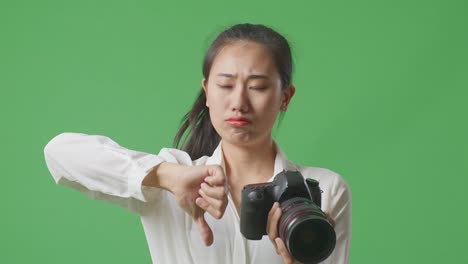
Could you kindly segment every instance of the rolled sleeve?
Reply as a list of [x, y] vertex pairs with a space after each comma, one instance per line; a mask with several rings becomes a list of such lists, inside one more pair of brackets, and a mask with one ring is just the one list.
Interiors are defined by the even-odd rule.
[[162, 189], [142, 185], [142, 181], [152, 168], [165, 161], [162, 157], [157, 155], [124, 148], [108, 137], [97, 135], [90, 135], [79, 133], [70, 133], [66, 132], [58, 135], [48, 142], [44, 149], [44, 153], [46, 164], [56, 183], [71, 187], [94, 199], [102, 200], [119, 205], [129, 210], [140, 214], [152, 203], [156, 202], [160, 197]]

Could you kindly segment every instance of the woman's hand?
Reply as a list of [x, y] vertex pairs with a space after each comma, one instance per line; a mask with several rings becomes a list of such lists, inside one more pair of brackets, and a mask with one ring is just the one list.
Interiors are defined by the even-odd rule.
[[[267, 227], [267, 233], [271, 241], [275, 247], [277, 254], [281, 255], [284, 263], [289, 264], [295, 264], [299, 262], [294, 259], [289, 253], [286, 247], [284, 242], [278, 235], [278, 226], [282, 213], [281, 207], [280, 207], [278, 202], [275, 202], [272, 207], [268, 214]], [[330, 216], [328, 212], [324, 212], [327, 216], [329, 222], [334, 226], [335, 222]]]
[[206, 221], [203, 214], [207, 212], [217, 219], [220, 219], [224, 213], [228, 202], [227, 198], [226, 179], [222, 167], [218, 165], [202, 166], [186, 166], [173, 163], [162, 163], [156, 170], [156, 176], [159, 187], [166, 189], [173, 193], [179, 206], [187, 212], [194, 220], [197, 226], [203, 241], [208, 246], [213, 243], [213, 233]]

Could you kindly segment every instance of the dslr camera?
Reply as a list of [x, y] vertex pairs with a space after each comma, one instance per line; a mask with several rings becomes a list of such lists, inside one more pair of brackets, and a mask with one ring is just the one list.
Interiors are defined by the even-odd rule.
[[247, 239], [254, 240], [259, 240], [265, 235], [267, 235], [266, 229], [269, 212], [274, 202], [279, 202], [283, 213], [279, 221], [278, 230], [279, 237], [285, 242], [286, 247], [291, 255], [300, 262], [313, 264], [318, 263], [324, 260], [331, 254], [335, 247], [336, 243], [336, 235], [333, 227], [325, 214], [321, 209], [321, 192], [318, 181], [309, 178], [305, 180], [303, 176], [297, 171], [283, 171], [276, 175], [272, 182], [255, 184], [251, 184], [244, 186], [241, 196], [241, 205], [240, 228], [241, 232]]

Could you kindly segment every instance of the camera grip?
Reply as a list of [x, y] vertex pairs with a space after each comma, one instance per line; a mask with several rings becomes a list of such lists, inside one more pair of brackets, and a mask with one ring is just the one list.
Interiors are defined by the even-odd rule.
[[240, 226], [241, 232], [247, 239], [254, 240], [261, 240], [264, 234], [266, 236], [266, 228], [268, 217], [268, 211], [274, 203], [265, 197], [264, 189], [256, 188], [252, 189], [244, 188], [242, 192], [241, 201], [241, 205]]

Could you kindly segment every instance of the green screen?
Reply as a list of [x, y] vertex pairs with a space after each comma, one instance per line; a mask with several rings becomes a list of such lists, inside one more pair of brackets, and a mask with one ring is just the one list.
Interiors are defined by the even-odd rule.
[[303, 165], [329, 168], [341, 174], [352, 188], [352, 225], [351, 264], [420, 263], [468, 263], [468, 205], [467, 101], [468, 75], [468, 5], [466, 1], [241, 1], [77, 1], [4, 1], [0, 1], [0, 88], [2, 192], [0, 263], [151, 263], [150, 256], [139, 217], [119, 207], [91, 199], [74, 190], [56, 185], [46, 167], [43, 152], [45, 144], [62, 131], [106, 135], [128, 148], [157, 154], [162, 147], [170, 147], [181, 118], [189, 109], [201, 87], [201, 63], [208, 45], [219, 32], [232, 24], [248, 22], [268, 25], [282, 33], [291, 43], [295, 64], [293, 79], [297, 92], [279, 129], [273, 134], [290, 159]]

